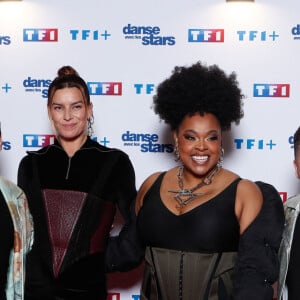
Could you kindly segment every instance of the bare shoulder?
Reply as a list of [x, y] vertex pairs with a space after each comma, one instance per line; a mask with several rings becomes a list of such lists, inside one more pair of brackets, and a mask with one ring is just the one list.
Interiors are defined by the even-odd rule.
[[147, 191], [150, 187], [151, 186], [152, 186], [155, 181], [162, 172], [156, 172], [150, 175], [150, 176], [146, 178], [140, 187], [138, 193], [143, 193], [147, 192]]
[[262, 194], [260, 189], [256, 183], [250, 180], [246, 179], [243, 179], [239, 182], [238, 187], [238, 192], [243, 194], [244, 193], [250, 193], [254, 195], [259, 196], [259, 194], [262, 198]]
[[237, 189], [235, 209], [236, 214], [238, 219], [240, 223], [241, 232], [243, 232], [251, 222], [255, 219], [259, 212], [262, 206], [263, 200], [263, 196], [261, 191], [259, 187], [252, 181], [246, 179], [242, 179], [239, 183]]
[[136, 215], [142, 206], [145, 194], [146, 194], [149, 189], [153, 184], [158, 177], [162, 172], [155, 172], [145, 179], [144, 181], [141, 185], [138, 191], [136, 199], [135, 207]]

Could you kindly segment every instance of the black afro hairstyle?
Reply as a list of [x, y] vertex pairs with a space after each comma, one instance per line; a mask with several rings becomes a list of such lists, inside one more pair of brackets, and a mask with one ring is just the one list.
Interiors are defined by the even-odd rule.
[[176, 130], [179, 126], [186, 115], [191, 115], [198, 113], [202, 115], [205, 113], [211, 113], [215, 115], [220, 123], [222, 130], [227, 130], [231, 128], [231, 122], [238, 124], [243, 115], [242, 103], [243, 95], [240, 89], [234, 72], [228, 75], [216, 65], [207, 66], [198, 62], [189, 67], [181, 66], [176, 66], [173, 71], [171, 76], [158, 85], [156, 94], [153, 98], [153, 105], [155, 113], [159, 115], [160, 119], [165, 121], [166, 124], [169, 124], [172, 130]]

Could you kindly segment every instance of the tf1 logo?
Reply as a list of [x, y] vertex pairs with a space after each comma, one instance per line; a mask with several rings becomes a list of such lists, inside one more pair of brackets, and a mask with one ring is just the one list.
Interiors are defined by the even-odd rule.
[[254, 84], [253, 89], [253, 96], [256, 97], [278, 97], [285, 98], [290, 96], [290, 84]]
[[23, 147], [42, 147], [47, 146], [54, 143], [56, 136], [54, 135], [48, 135], [30, 134], [24, 134], [23, 137]]
[[189, 29], [188, 32], [188, 42], [224, 42], [224, 29]]
[[117, 96], [121, 96], [122, 94], [122, 83], [120, 82], [87, 82], [87, 84], [89, 91], [90, 95], [104, 95]]
[[23, 29], [23, 41], [26, 42], [57, 42], [58, 40], [58, 29], [43, 29], [34, 28], [30, 29]]

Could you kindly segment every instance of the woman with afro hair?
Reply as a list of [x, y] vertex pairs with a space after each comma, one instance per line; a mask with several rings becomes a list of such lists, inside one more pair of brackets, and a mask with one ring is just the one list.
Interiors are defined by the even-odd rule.
[[230, 129], [233, 122], [237, 124], [243, 116], [242, 103], [243, 97], [234, 73], [228, 75], [216, 65], [208, 66], [198, 62], [188, 67], [176, 67], [170, 77], [159, 84], [154, 100], [154, 110], [170, 127], [173, 133], [175, 145], [174, 153], [181, 164], [167, 171], [155, 173], [148, 177], [141, 186], [136, 200], [137, 226], [140, 237], [146, 249], [145, 258], [145, 268], [141, 291], [141, 299], [162, 300], [193, 300], [212, 299], [216, 300], [239, 299], [248, 300], [273, 299], [273, 284], [278, 278], [278, 262], [277, 255], [284, 223], [282, 200], [273, 185], [261, 182], [254, 182], [243, 178], [231, 171], [222, 167], [223, 156], [224, 152], [222, 146], [223, 132]]

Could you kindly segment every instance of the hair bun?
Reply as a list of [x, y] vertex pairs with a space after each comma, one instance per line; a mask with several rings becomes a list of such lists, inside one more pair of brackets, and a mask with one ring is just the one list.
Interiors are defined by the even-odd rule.
[[79, 76], [79, 75], [75, 69], [73, 67], [69, 66], [65, 66], [61, 67], [58, 71], [58, 75], [59, 77], [64, 76], [71, 75], [75, 75]]

